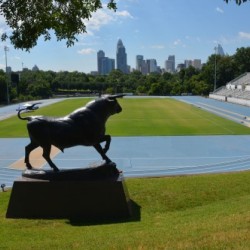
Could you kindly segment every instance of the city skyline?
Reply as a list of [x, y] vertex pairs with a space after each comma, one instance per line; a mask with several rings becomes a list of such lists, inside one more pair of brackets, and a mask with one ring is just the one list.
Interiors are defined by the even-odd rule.
[[[120, 38], [117, 43], [116, 54], [116, 58], [116, 62], [114, 62], [115, 59], [111, 59], [105, 56], [105, 52], [102, 50], [97, 51], [97, 71], [93, 71], [90, 73], [95, 74], [104, 75], [109, 74], [112, 70], [116, 69], [120, 70], [124, 73], [129, 73], [135, 70], [137, 70], [146, 75], [147, 74], [154, 72], [162, 73], [165, 72], [173, 73], [177, 72], [182, 69], [192, 66], [197, 69], [201, 69], [202, 65], [201, 59], [188, 60], [187, 58], [184, 62], [177, 64], [177, 68], [175, 65], [175, 55], [169, 55], [165, 61], [164, 68], [157, 64], [157, 60], [155, 58], [149, 59], [144, 59], [144, 55], [136, 55], [135, 62], [135, 67], [132, 68], [131, 66], [127, 64], [127, 59], [126, 48]], [[214, 53], [219, 54], [217, 55], [225, 56], [224, 50], [219, 43], [214, 49]], [[116, 63], [116, 67], [114, 66]]]
[[[117, 6], [118, 8], [116, 12], [112, 12], [105, 7], [93, 14], [92, 18], [86, 22], [87, 34], [78, 35], [78, 41], [73, 47], [67, 48], [64, 40], [57, 42], [52, 33], [52, 40], [45, 42], [39, 38], [37, 45], [29, 52], [14, 49], [8, 42], [4, 42], [0, 43], [0, 68], [5, 69], [5, 63], [4, 46], [9, 46], [9, 51], [7, 52], [8, 66], [12, 67], [12, 71], [18, 71], [23, 68], [32, 68], [35, 64], [42, 70], [65, 71], [78, 71], [87, 73], [97, 70], [96, 59], [96, 54], [100, 49], [104, 51], [109, 58], [116, 58], [116, 52], [115, 48], [118, 40], [121, 39], [126, 48], [127, 58], [127, 64], [136, 69], [136, 55], [142, 55], [147, 59], [156, 59], [157, 63], [161, 68], [165, 68], [165, 62], [169, 55], [175, 55], [176, 65], [187, 60], [201, 59], [202, 63], [205, 63], [210, 55], [214, 54], [214, 49], [217, 44], [221, 44], [224, 50], [225, 54], [231, 55], [235, 54], [237, 48], [244, 47], [248, 47], [250, 43], [250, 29], [248, 23], [248, 19], [250, 8], [250, 2], [246, 2], [240, 6], [236, 5], [234, 1], [230, 1], [227, 5], [223, 0], [211, 1], [205, 0], [201, 1], [195, 0], [178, 0], [174, 1], [166, 0], [145, 1], [141, 0], [117, 0]], [[8, 29], [2, 16], [0, 16], [0, 32], [1, 34]]]
[[[174, 73], [179, 71], [190, 66], [192, 66], [197, 69], [202, 69], [202, 64], [201, 59], [196, 59], [192, 60], [186, 59], [182, 62], [176, 65], [175, 60], [175, 55], [169, 55], [165, 62], [163, 67], [157, 64], [157, 60], [153, 58], [154, 59], [144, 59], [144, 55], [136, 55], [135, 62], [135, 67], [131, 67], [131, 66], [127, 64], [127, 58], [126, 49], [121, 40], [120, 38], [117, 43], [116, 52], [116, 60], [112, 58], [105, 56], [105, 52], [102, 50], [97, 51], [97, 69], [87, 73], [96, 75], [97, 74], [101, 75], [105, 75], [109, 74], [112, 70], [117, 69], [121, 71], [126, 74], [137, 70], [146, 75], [147, 74], [155, 72], [162, 73], [166, 72], [170, 73]], [[225, 56], [223, 48], [219, 43], [214, 49], [214, 53], [218, 55]], [[38, 71], [39, 67], [35, 64], [32, 69], [28, 68], [24, 68], [21, 70], [27, 70]], [[8, 72], [11, 72], [12, 70], [11, 66], [7, 67]], [[121, 54], [119, 57], [119, 53]]]

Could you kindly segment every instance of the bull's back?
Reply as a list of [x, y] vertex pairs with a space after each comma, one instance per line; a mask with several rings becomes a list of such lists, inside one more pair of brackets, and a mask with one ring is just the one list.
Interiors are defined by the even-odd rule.
[[62, 149], [78, 145], [82, 145], [89, 146], [99, 143], [100, 139], [105, 133], [105, 128], [103, 124], [96, 123], [93, 119], [71, 120], [73, 119], [65, 118], [50, 119], [46, 118], [47, 119], [34, 119], [27, 124], [28, 131], [31, 139], [41, 146], [44, 145], [54, 145], [59, 148]]

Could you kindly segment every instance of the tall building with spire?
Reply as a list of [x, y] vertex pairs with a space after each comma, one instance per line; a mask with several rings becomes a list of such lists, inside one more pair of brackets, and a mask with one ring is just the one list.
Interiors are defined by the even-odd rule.
[[128, 73], [127, 58], [126, 50], [123, 44], [121, 39], [119, 39], [117, 45], [116, 57], [117, 69], [121, 70], [124, 74]]
[[215, 47], [216, 54], [220, 55], [221, 56], [225, 56], [224, 50], [223, 49], [221, 45], [219, 43], [218, 46]]

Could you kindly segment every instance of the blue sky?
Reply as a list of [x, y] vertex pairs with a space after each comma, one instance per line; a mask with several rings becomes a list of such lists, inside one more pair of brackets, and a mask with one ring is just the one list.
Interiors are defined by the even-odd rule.
[[[175, 55], [176, 63], [181, 63], [186, 59], [190, 60], [197, 59], [201, 59], [204, 64], [210, 55], [214, 53], [214, 48], [219, 42], [227, 54], [232, 55], [235, 53], [237, 48], [250, 46], [250, 27], [249, 23], [250, 5], [250, 1], [239, 6], [236, 5], [234, 0], [227, 4], [222, 0], [118, 0], [117, 3], [118, 10], [114, 12], [104, 8], [93, 14], [92, 18], [86, 22], [88, 33], [77, 36], [79, 40], [73, 47], [67, 48], [65, 41], [59, 42], [53, 37], [51, 41], [44, 42], [42, 38], [39, 40], [38, 45], [29, 52], [14, 49], [8, 42], [0, 42], [0, 68], [5, 68], [4, 46], [9, 46], [8, 59], [8, 66], [11, 66], [13, 71], [21, 70], [23, 66], [31, 69], [35, 64], [42, 70], [48, 70], [59, 71], [63, 70], [72, 71], [78, 71], [87, 73], [97, 70], [96, 54], [98, 50], [103, 50], [106, 56], [115, 59], [116, 55], [116, 46], [118, 39], [122, 39], [123, 43], [126, 48], [128, 59], [128, 63], [133, 69], [135, 66], [135, 58], [138, 54], [143, 55], [145, 59], [156, 59], [159, 66], [164, 67], [164, 63], [169, 55]], [[0, 33], [8, 29], [4, 21], [3, 17], [0, 17]]]

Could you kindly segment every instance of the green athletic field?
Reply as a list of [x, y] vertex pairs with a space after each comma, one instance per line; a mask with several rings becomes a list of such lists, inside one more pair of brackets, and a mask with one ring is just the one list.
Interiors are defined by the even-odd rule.
[[[231, 135], [250, 134], [250, 129], [240, 124], [220, 117], [191, 105], [169, 98], [160, 99], [160, 98], [126, 98], [118, 100], [123, 109], [122, 113], [112, 116], [107, 123], [107, 132], [113, 136], [158, 136], [181, 135]], [[31, 115], [63, 116], [84, 105], [90, 99], [86, 99], [69, 99], [40, 109], [35, 112], [28, 114]], [[16, 116], [0, 122], [0, 137], [27, 137], [26, 122], [19, 120]]]

